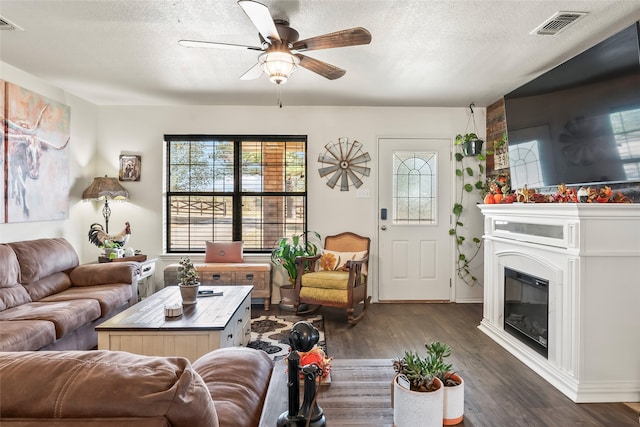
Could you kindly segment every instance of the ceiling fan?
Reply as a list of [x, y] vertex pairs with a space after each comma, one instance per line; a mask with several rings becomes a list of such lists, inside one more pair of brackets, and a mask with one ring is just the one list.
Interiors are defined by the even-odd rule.
[[285, 83], [293, 71], [300, 66], [331, 80], [342, 77], [347, 71], [335, 66], [299, 53], [315, 50], [369, 44], [371, 40], [371, 35], [368, 30], [361, 27], [351, 28], [298, 41], [299, 33], [284, 20], [273, 19], [267, 6], [256, 1], [250, 0], [239, 0], [238, 3], [258, 30], [262, 46], [253, 46], [194, 40], [178, 40], [180, 45], [186, 47], [244, 49], [262, 52], [259, 56], [256, 64], [239, 78], [243, 80], [250, 80], [259, 78], [264, 71], [269, 77], [270, 81], [278, 85]]

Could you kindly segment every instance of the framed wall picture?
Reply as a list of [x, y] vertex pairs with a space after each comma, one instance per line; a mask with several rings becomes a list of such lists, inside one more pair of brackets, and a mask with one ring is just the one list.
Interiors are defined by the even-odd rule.
[[139, 181], [141, 174], [141, 155], [120, 155], [119, 181]]

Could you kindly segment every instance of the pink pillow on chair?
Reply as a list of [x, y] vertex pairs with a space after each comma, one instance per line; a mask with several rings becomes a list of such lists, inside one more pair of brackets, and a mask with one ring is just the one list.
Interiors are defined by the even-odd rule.
[[229, 242], [220, 242], [206, 241], [206, 250], [204, 262], [207, 263], [243, 263], [243, 241]]

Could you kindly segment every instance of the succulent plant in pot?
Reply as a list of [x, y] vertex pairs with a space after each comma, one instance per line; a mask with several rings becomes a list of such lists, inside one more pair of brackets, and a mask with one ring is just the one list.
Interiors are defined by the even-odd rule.
[[445, 359], [451, 355], [451, 350], [450, 346], [444, 343], [436, 341], [425, 345], [428, 354], [431, 360], [432, 368], [436, 373], [435, 375], [441, 380], [444, 386], [443, 394], [443, 425], [453, 425], [458, 424], [463, 421], [464, 405], [464, 382], [461, 376], [454, 372], [451, 364], [445, 362]]
[[190, 258], [191, 257], [185, 256], [180, 259], [177, 271], [178, 284], [179, 286], [183, 302], [183, 304], [195, 304], [197, 301], [197, 295], [200, 284], [198, 280], [198, 275], [197, 270]]
[[438, 359], [432, 354], [428, 352], [423, 358], [415, 351], [405, 351], [404, 356], [393, 359], [393, 368], [397, 374], [393, 381], [393, 391], [394, 425], [398, 427], [413, 426], [438, 427], [442, 425], [443, 417], [443, 400], [444, 386], [438, 376]]

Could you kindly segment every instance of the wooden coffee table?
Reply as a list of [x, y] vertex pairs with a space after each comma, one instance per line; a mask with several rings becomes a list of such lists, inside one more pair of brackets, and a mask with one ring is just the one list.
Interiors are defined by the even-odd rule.
[[[391, 359], [344, 359], [332, 361], [331, 384], [319, 387], [317, 402], [323, 410], [328, 426], [357, 426], [380, 427], [393, 425], [393, 409], [391, 405], [391, 386], [394, 373]], [[260, 422], [260, 427], [274, 427], [279, 415], [286, 411], [288, 406], [287, 375], [284, 360], [276, 362]]]
[[220, 296], [198, 297], [197, 304], [183, 306], [183, 314], [178, 317], [165, 317], [163, 306], [182, 302], [178, 286], [169, 286], [138, 303], [96, 327], [98, 335], [98, 349], [124, 351], [145, 355], [164, 356], [181, 356], [193, 361], [212, 350], [223, 347], [247, 345], [250, 339], [251, 297], [252, 286], [214, 287], [205, 287], [224, 294]]

